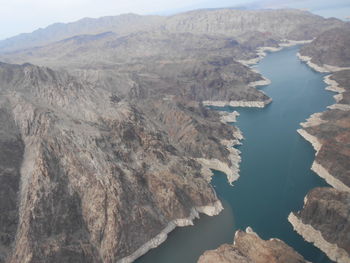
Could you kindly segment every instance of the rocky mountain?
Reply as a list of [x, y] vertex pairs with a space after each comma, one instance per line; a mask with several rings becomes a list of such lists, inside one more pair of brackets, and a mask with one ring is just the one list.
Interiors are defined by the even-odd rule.
[[133, 33], [126, 36], [120, 36], [114, 33], [110, 32], [94, 35], [81, 35], [59, 41], [43, 47], [33, 48], [1, 55], [3, 61], [22, 63], [26, 61], [35, 61], [35, 63], [49, 65], [54, 67], [63, 63], [65, 67], [69, 66], [78, 67], [99, 67], [109, 65], [116, 65], [117, 63], [134, 62], [140, 63], [137, 59], [142, 59], [146, 58], [153, 59], [160, 58], [164, 59], [179, 58], [201, 58], [211, 56], [222, 56], [240, 59], [248, 59], [252, 56], [255, 56], [255, 50], [239, 44], [235, 39], [229, 37], [219, 36], [212, 36], [204, 34], [182, 33], [171, 33], [165, 30]]
[[307, 195], [303, 209], [296, 214], [290, 214], [289, 219], [295, 230], [307, 240], [313, 243], [322, 250], [333, 260], [337, 262], [350, 262], [349, 229], [350, 157], [350, 72], [347, 68], [350, 64], [350, 50], [349, 25], [337, 29], [332, 29], [322, 34], [311, 43], [303, 47], [300, 52], [301, 59], [306, 61], [314, 69], [323, 72], [331, 72], [332, 74], [325, 76], [325, 82], [329, 85], [326, 89], [339, 93], [335, 97], [336, 103], [328, 107], [326, 111], [312, 115], [302, 126], [299, 133], [312, 144], [316, 152], [316, 157], [311, 169], [326, 180], [333, 188], [315, 188]]
[[[283, 39], [300, 40], [312, 39], [328, 29], [341, 26], [344, 23], [336, 19], [326, 19], [304, 11], [290, 9], [276, 10], [257, 10], [247, 11], [228, 9], [214, 9], [210, 10], [198, 10], [179, 14], [168, 17], [156, 16], [142, 16], [131, 14], [95, 19], [85, 18], [76, 22], [65, 24], [55, 24], [43, 29], [36, 30], [33, 33], [23, 34], [4, 40], [0, 41], [0, 52], [2, 53], [41, 46], [75, 36], [80, 35], [93, 35], [108, 32], [113, 32], [119, 35], [126, 35], [142, 31], [163, 30], [173, 33], [187, 33], [216, 35], [221, 35], [238, 39], [245, 43], [250, 42], [256, 42], [248, 45], [255, 45], [264, 43], [272, 43]], [[260, 34], [259, 38], [256, 38], [256, 34]]]
[[240, 230], [235, 233], [234, 242], [233, 244], [225, 244], [214, 250], [207, 251], [199, 258], [198, 263], [210, 263], [214, 262], [221, 263], [306, 263], [307, 261], [300, 255], [282, 241], [278, 239], [263, 240], [249, 228], [247, 228], [246, 232]]
[[[221, 205], [201, 170], [201, 164], [195, 159], [219, 159], [228, 167], [237, 165], [231, 157], [227, 145], [236, 143], [235, 128], [218, 121], [219, 116], [197, 104], [185, 105], [172, 100], [149, 103], [147, 107], [156, 111], [155, 107], [162, 107], [162, 116], [150, 116], [135, 105], [118, 99], [92, 83], [80, 81], [66, 73], [61, 73], [28, 64], [21, 65], [0, 64], [1, 92], [1, 163], [0, 185], [1, 201], [1, 243], [0, 262], [114, 262], [126, 257], [131, 260], [158, 243], [177, 225], [187, 225], [200, 212], [212, 215], [221, 211]], [[200, 138], [194, 151], [189, 151], [185, 140], [195, 140]], [[171, 115], [172, 123], [167, 122]], [[211, 152], [205, 149], [210, 146]], [[212, 132], [208, 134], [208, 126]]]
[[240, 100], [269, 102], [269, 98], [261, 92], [250, 86], [250, 83], [264, 80], [260, 75], [232, 58], [245, 59], [256, 55], [254, 50], [243, 46], [229, 38], [204, 35], [197, 35], [186, 33], [177, 34], [151, 31], [153, 32], [132, 34], [125, 37], [119, 37], [112, 33], [103, 34], [94, 37], [80, 36], [57, 42], [41, 48], [36, 48], [30, 51], [26, 50], [0, 56], [3, 61], [20, 64], [29, 61], [37, 65], [48, 66], [60, 70], [68, 70], [75, 76], [92, 82], [96, 82], [106, 90], [118, 93], [119, 98], [140, 96], [145, 97], [162, 97], [171, 95], [183, 97], [190, 100], [201, 101], [211, 100], [226, 101]]
[[144, 16], [133, 14], [123, 14], [125, 15], [103, 17], [95, 19], [93, 18], [84, 18], [75, 22], [65, 24], [63, 23], [55, 23], [43, 29], [38, 29], [31, 33], [25, 33], [0, 41], [0, 51], [5, 52], [34, 47], [43, 45], [79, 35], [90, 34], [97, 34], [112, 31], [118, 34], [124, 34], [149, 29], [157, 25], [165, 19], [160, 16]]
[[190, 32], [216, 34], [222, 34], [228, 36], [232, 36], [246, 40], [245, 36], [248, 32], [255, 31], [263, 33], [270, 38], [275, 39], [307, 40], [317, 36], [325, 30], [342, 25], [343, 23], [336, 19], [325, 19], [304, 11], [291, 9], [273, 10], [245, 10], [223, 9], [215, 10], [201, 10], [184, 13], [170, 17], [165, 23], [165, 28], [172, 32]]
[[326, 30], [344, 24], [336, 19], [324, 19], [306, 12], [289, 10], [266, 11], [204, 10], [167, 17], [144, 17], [132, 15], [97, 19], [86, 19], [66, 25], [58, 25], [0, 42], [1, 57], [0, 74], [0, 132], [0, 262], [130, 262], [165, 240], [168, 233], [177, 226], [189, 225], [199, 213], [214, 215], [220, 212], [222, 206], [209, 183], [212, 169], [224, 171], [231, 183], [238, 178], [240, 157], [238, 149], [231, 147], [243, 139], [239, 129], [223, 122], [224, 117], [203, 106], [213, 104], [263, 107], [272, 101], [254, 86], [268, 83], [260, 74], [242, 64], [242, 60], [259, 59], [262, 54], [255, 49], [263, 46], [278, 47], [286, 38], [294, 40], [309, 40]]

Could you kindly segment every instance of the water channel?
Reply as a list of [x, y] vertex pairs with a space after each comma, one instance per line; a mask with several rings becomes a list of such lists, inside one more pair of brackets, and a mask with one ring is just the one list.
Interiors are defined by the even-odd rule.
[[195, 222], [194, 226], [178, 228], [171, 233], [166, 241], [159, 247], [150, 251], [144, 256], [137, 260], [138, 263], [171, 263], [175, 262], [190, 263], [195, 263], [200, 255], [206, 250], [215, 248], [224, 243], [232, 243], [234, 234], [237, 229], [245, 229], [248, 225], [264, 239], [275, 237], [281, 239], [291, 246], [307, 259], [315, 263], [327, 263], [331, 262], [321, 251], [302, 239], [293, 229], [287, 219], [289, 212], [300, 210], [303, 204], [303, 200], [308, 191], [317, 186], [326, 186], [326, 182], [310, 170], [315, 153], [311, 145], [302, 138], [296, 131], [301, 126], [298, 124], [316, 112], [324, 111], [328, 105], [334, 104], [333, 93], [325, 90], [326, 85], [323, 81], [324, 74], [315, 72], [295, 57], [299, 47], [295, 46], [278, 52], [268, 54], [256, 67], [261, 73], [273, 82], [269, 85], [261, 88], [266, 94], [272, 98], [273, 102], [264, 109], [252, 108], [221, 108], [221, 110], [231, 111], [235, 110], [241, 113], [236, 124], [242, 131], [245, 138], [240, 148], [242, 159], [240, 177], [231, 187], [227, 182], [225, 175], [216, 171], [212, 183], [225, 208], [220, 215], [213, 217], [203, 216]]

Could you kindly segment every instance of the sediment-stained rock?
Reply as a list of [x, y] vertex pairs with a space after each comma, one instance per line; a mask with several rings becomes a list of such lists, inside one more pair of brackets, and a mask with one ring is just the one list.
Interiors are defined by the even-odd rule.
[[350, 229], [350, 193], [331, 188], [316, 188], [309, 192], [305, 200], [303, 209], [297, 213], [291, 213], [288, 218], [296, 231], [308, 241], [313, 243], [322, 250], [333, 260], [340, 263], [346, 263], [350, 262], [350, 239], [349, 235]]

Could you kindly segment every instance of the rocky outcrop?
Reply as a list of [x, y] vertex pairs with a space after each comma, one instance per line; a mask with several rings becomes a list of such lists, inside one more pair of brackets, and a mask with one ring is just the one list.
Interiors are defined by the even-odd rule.
[[310, 191], [305, 199], [304, 207], [301, 211], [295, 214], [291, 213], [288, 219], [292, 224], [295, 230], [300, 234], [308, 241], [313, 243], [327, 254], [329, 258], [337, 262], [344, 263], [350, 262], [350, 239], [348, 234], [350, 230], [350, 193], [330, 188], [317, 188]]
[[310, 121], [303, 125], [303, 131], [300, 132], [302, 136], [312, 144], [316, 151], [316, 158], [311, 168], [322, 177], [325, 178], [328, 183], [337, 189], [350, 192], [350, 187], [349, 164], [350, 156], [348, 152], [349, 151], [347, 142], [350, 138], [349, 133], [348, 121], [350, 117], [349, 112], [337, 109], [327, 111], [321, 115], [321, 123], [317, 122], [313, 125]]
[[282, 241], [278, 239], [263, 240], [249, 228], [247, 228], [246, 232], [240, 230], [235, 233], [234, 242], [233, 244], [225, 244], [214, 250], [207, 251], [199, 258], [198, 263], [209, 263], [213, 262], [222, 263], [295, 263], [299, 263], [306, 262], [303, 257]]

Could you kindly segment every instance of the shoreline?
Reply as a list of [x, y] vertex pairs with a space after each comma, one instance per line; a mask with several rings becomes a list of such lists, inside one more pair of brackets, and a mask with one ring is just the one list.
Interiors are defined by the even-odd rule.
[[292, 212], [288, 215], [288, 220], [292, 225], [294, 230], [304, 238], [304, 240], [313, 244], [325, 253], [330, 259], [339, 263], [349, 263], [350, 261], [348, 253], [344, 249], [340, 248], [335, 244], [330, 243], [323, 238], [322, 233], [318, 230], [316, 230], [313, 226], [308, 224], [304, 224], [301, 219], [300, 219]]
[[307, 56], [305, 56], [301, 55], [298, 51], [297, 56], [300, 60], [304, 62], [311, 68], [318, 72], [323, 73], [331, 73], [339, 71], [346, 70], [350, 69], [350, 67], [339, 67], [325, 64], [322, 66], [320, 66], [312, 62], [311, 63], [312, 58]]
[[262, 60], [268, 53], [272, 52], [276, 52], [281, 50], [284, 48], [302, 44], [312, 43], [312, 40], [299, 40], [301, 41], [295, 40], [291, 40], [283, 39], [278, 45], [278, 47], [271, 47], [265, 46], [267, 47], [260, 47], [256, 49], [256, 52], [258, 57], [246, 60], [239, 60], [237, 61], [244, 65], [249, 67], [256, 64]]
[[[315, 160], [312, 162], [311, 170], [315, 172], [318, 176], [324, 179], [330, 185], [334, 188], [340, 191], [343, 191], [350, 192], [350, 188], [338, 179], [331, 175], [327, 169], [326, 169], [319, 163]], [[310, 134], [306, 131], [303, 129], [298, 129], [297, 132], [307, 141], [311, 144], [316, 152], [315, 154], [315, 158], [316, 158], [317, 155], [322, 146], [322, 143], [314, 136]], [[312, 125], [307, 122], [305, 123], [300, 124], [304, 127], [309, 127], [314, 125]], [[304, 126], [307, 125], [309, 126]]]
[[[275, 52], [279, 51], [287, 47], [291, 47], [297, 45], [311, 43], [313, 40], [299, 40], [301, 41], [293, 40], [289, 40], [285, 39], [280, 43], [279, 42], [278, 47], [260, 47], [255, 50], [258, 57], [247, 60], [238, 60], [236, 61], [248, 67], [253, 71], [261, 75], [262, 79], [257, 81], [253, 81], [247, 84], [247, 86], [255, 88], [259, 86], [265, 86], [271, 84], [271, 81], [260, 73], [257, 69], [252, 68], [252, 66], [260, 62], [268, 53]], [[263, 101], [246, 101], [242, 100], [228, 101], [214, 101], [206, 100], [208, 101], [203, 101], [203, 105], [208, 106], [224, 107], [228, 106], [235, 107], [250, 107], [263, 108], [272, 102], [272, 98], [267, 99], [269, 100]]]
[[208, 106], [224, 107], [228, 106], [235, 107], [248, 107], [263, 108], [267, 105], [272, 102], [272, 99], [271, 98], [265, 101], [203, 101], [203, 105]]
[[[305, 122], [299, 124], [303, 127], [297, 130], [300, 135], [307, 141], [311, 143], [316, 152], [315, 154], [315, 158], [312, 165], [311, 170], [315, 172], [317, 175], [326, 180], [326, 182], [336, 189], [341, 191], [345, 191], [350, 192], [350, 188], [338, 179], [331, 175], [329, 171], [316, 161], [316, 157], [319, 151], [323, 144], [315, 137], [306, 132], [303, 128], [314, 126], [328, 122], [322, 119], [322, 115], [325, 111], [312, 114]], [[324, 76], [323, 80], [327, 85], [326, 90], [338, 93], [332, 97], [335, 99], [335, 103], [327, 107], [329, 109], [335, 109], [347, 111], [350, 110], [350, 105], [346, 104], [339, 104], [338, 102], [343, 98], [342, 94], [346, 91], [345, 88], [341, 87], [339, 83], [331, 78], [333, 72], [341, 70], [348, 70], [345, 68], [335, 67], [335, 71], [327, 71], [331, 74]], [[322, 73], [326, 68], [318, 66], [314, 67], [310, 57], [302, 56], [298, 53], [297, 54], [298, 58], [303, 61], [307, 63], [310, 67], [317, 71]], [[302, 59], [307, 58], [307, 61]]]
[[237, 111], [229, 112], [219, 111], [219, 114], [221, 114], [220, 121], [224, 123], [235, 123], [237, 121], [237, 117], [240, 115]]
[[[131, 254], [117, 261], [119, 263], [128, 263], [133, 261], [147, 253], [148, 251], [157, 247], [161, 244], [166, 241], [168, 234], [177, 227], [182, 227], [192, 225], [195, 218], [199, 218], [201, 212], [202, 213], [211, 216], [218, 215], [223, 209], [220, 199], [215, 202], [206, 206], [196, 207], [192, 208], [189, 217], [181, 219], [172, 220], [160, 233], [144, 244]], [[213, 175], [212, 169], [220, 171], [226, 174], [228, 182], [231, 184], [239, 178], [239, 167], [241, 160], [240, 151], [232, 146], [241, 144], [240, 140], [244, 139], [241, 131], [236, 127], [233, 140], [222, 140], [221, 143], [226, 147], [229, 152], [229, 159], [233, 165], [230, 166], [226, 163], [222, 162], [217, 159], [211, 159], [199, 158], [195, 159], [203, 166], [201, 172], [206, 179], [210, 182]], [[252, 65], [256, 64], [267, 55], [267, 52], [273, 52], [281, 50], [286, 47], [312, 42], [309, 40], [307, 41], [287, 41], [284, 43], [280, 43], [278, 48], [268, 47], [262, 47], [257, 49], [258, 58], [252, 59], [253, 63], [244, 64], [244, 61], [237, 61], [249, 67], [253, 70], [261, 75], [262, 80], [252, 82], [247, 85], [250, 87], [254, 87], [268, 85], [272, 82], [256, 70], [251, 68]], [[227, 106], [238, 107], [252, 107], [263, 108], [273, 101], [270, 97], [267, 101], [203, 101], [203, 105], [208, 106], [214, 106], [223, 107]], [[221, 116], [220, 121], [227, 123], [236, 121], [237, 113], [234, 112]]]
[[[329, 171], [326, 169], [319, 163], [316, 160], [317, 155], [323, 144], [318, 140], [318, 138], [310, 134], [303, 129], [305, 128], [314, 126], [328, 122], [322, 119], [322, 115], [325, 111], [322, 112], [314, 113], [304, 122], [300, 123], [302, 128], [297, 130], [298, 133], [307, 141], [311, 143], [315, 151], [315, 158], [312, 165], [311, 170], [314, 171], [317, 175], [326, 180], [326, 182], [336, 189], [341, 191], [345, 191], [350, 192], [350, 188], [338, 179], [331, 175]], [[335, 103], [327, 107], [329, 109], [336, 109], [346, 111], [350, 110], [350, 105], [346, 104], [337, 104], [343, 97], [342, 93], [346, 91], [337, 81], [330, 79], [334, 71], [324, 77], [323, 80], [327, 85], [325, 89], [339, 94], [334, 95]], [[326, 68], [316, 66], [315, 70], [322, 73], [322, 71], [318, 71]], [[302, 60], [302, 56], [297, 52], [297, 56]], [[312, 63], [309, 65], [309, 62], [306, 63], [311, 67], [312, 67]], [[341, 70], [345, 70], [342, 67]]]
[[242, 143], [240, 141], [244, 139], [242, 132], [236, 127], [237, 131], [234, 131], [233, 136], [236, 139], [228, 140], [221, 140], [221, 144], [226, 147], [229, 152], [228, 158], [231, 164], [230, 165], [217, 159], [213, 159], [197, 158], [196, 159], [202, 166], [201, 172], [209, 183], [211, 181], [213, 174], [212, 170], [216, 170], [221, 172], [225, 174], [230, 185], [233, 186], [234, 181], [238, 180], [239, 176], [241, 159], [241, 152], [237, 149], [233, 147]]
[[[303, 223], [301, 219], [297, 217], [295, 213], [291, 212], [288, 217], [288, 221], [292, 224], [294, 230], [303, 237], [303, 239], [313, 244], [321, 250], [332, 260], [341, 263], [350, 263], [350, 255], [343, 249], [338, 247], [337, 244], [330, 243], [323, 238], [322, 233], [311, 225]], [[341, 181], [330, 174], [330, 172], [319, 163], [316, 159], [319, 151], [323, 145], [316, 136], [309, 134], [304, 128], [316, 126], [328, 122], [322, 119], [322, 116], [325, 111], [312, 114], [305, 122], [300, 123], [302, 128], [297, 130], [300, 135], [314, 147], [315, 153], [315, 157], [311, 167], [311, 170], [315, 172], [318, 176], [324, 179], [330, 185], [337, 190], [342, 191], [350, 192], [350, 188]], [[342, 87], [341, 87], [337, 81], [330, 79], [333, 73], [338, 71], [350, 69], [349, 67], [345, 68], [328, 65], [319, 66], [311, 62], [311, 57], [303, 56], [298, 51], [297, 57], [311, 68], [320, 73], [330, 73], [324, 77], [323, 80], [328, 86], [324, 89], [337, 93], [337, 94], [333, 96], [335, 103], [327, 107], [329, 109], [337, 109], [346, 111], [350, 110], [350, 105], [344, 104], [338, 104], [343, 98], [343, 94], [346, 90]], [[307, 201], [307, 196], [305, 196], [303, 210]]]
[[181, 227], [193, 225], [193, 220], [200, 217], [200, 212], [209, 216], [214, 216], [219, 214], [223, 209], [223, 207], [220, 200], [216, 201], [216, 202], [206, 206], [200, 206], [192, 208], [189, 217], [180, 219], [176, 219], [169, 222], [167, 226], [157, 235], [137, 249], [137, 250], [130, 255], [121, 259], [116, 262], [119, 263], [130, 263], [134, 261], [148, 252], [148, 251], [157, 247], [165, 241], [166, 241], [168, 234], [172, 231], [177, 227]]
[[[209, 216], [214, 216], [219, 214], [224, 209], [221, 202], [219, 199], [215, 202], [205, 206], [192, 207], [189, 217], [170, 221], [166, 227], [157, 235], [137, 249], [134, 253], [117, 261], [117, 263], [130, 263], [134, 261], [138, 258], [144, 255], [149, 251], [157, 247], [166, 241], [168, 234], [177, 227], [182, 227], [194, 225], [193, 221], [197, 218], [200, 218], [200, 214], [205, 214]], [[230, 140], [221, 140], [222, 145], [224, 145], [229, 152], [228, 158], [231, 162], [231, 166], [224, 162], [215, 159], [195, 158], [202, 166], [201, 172], [203, 176], [209, 183], [213, 175], [213, 173], [211, 169], [220, 171], [226, 174], [227, 179], [230, 185], [239, 178], [239, 165], [241, 161], [240, 151], [232, 146], [241, 144], [240, 140], [244, 139], [241, 131], [237, 127], [233, 134], [234, 139]], [[231, 112], [233, 113], [221, 116], [220, 121], [225, 123], [232, 122], [236, 122], [236, 117], [240, 114], [237, 112]]]

